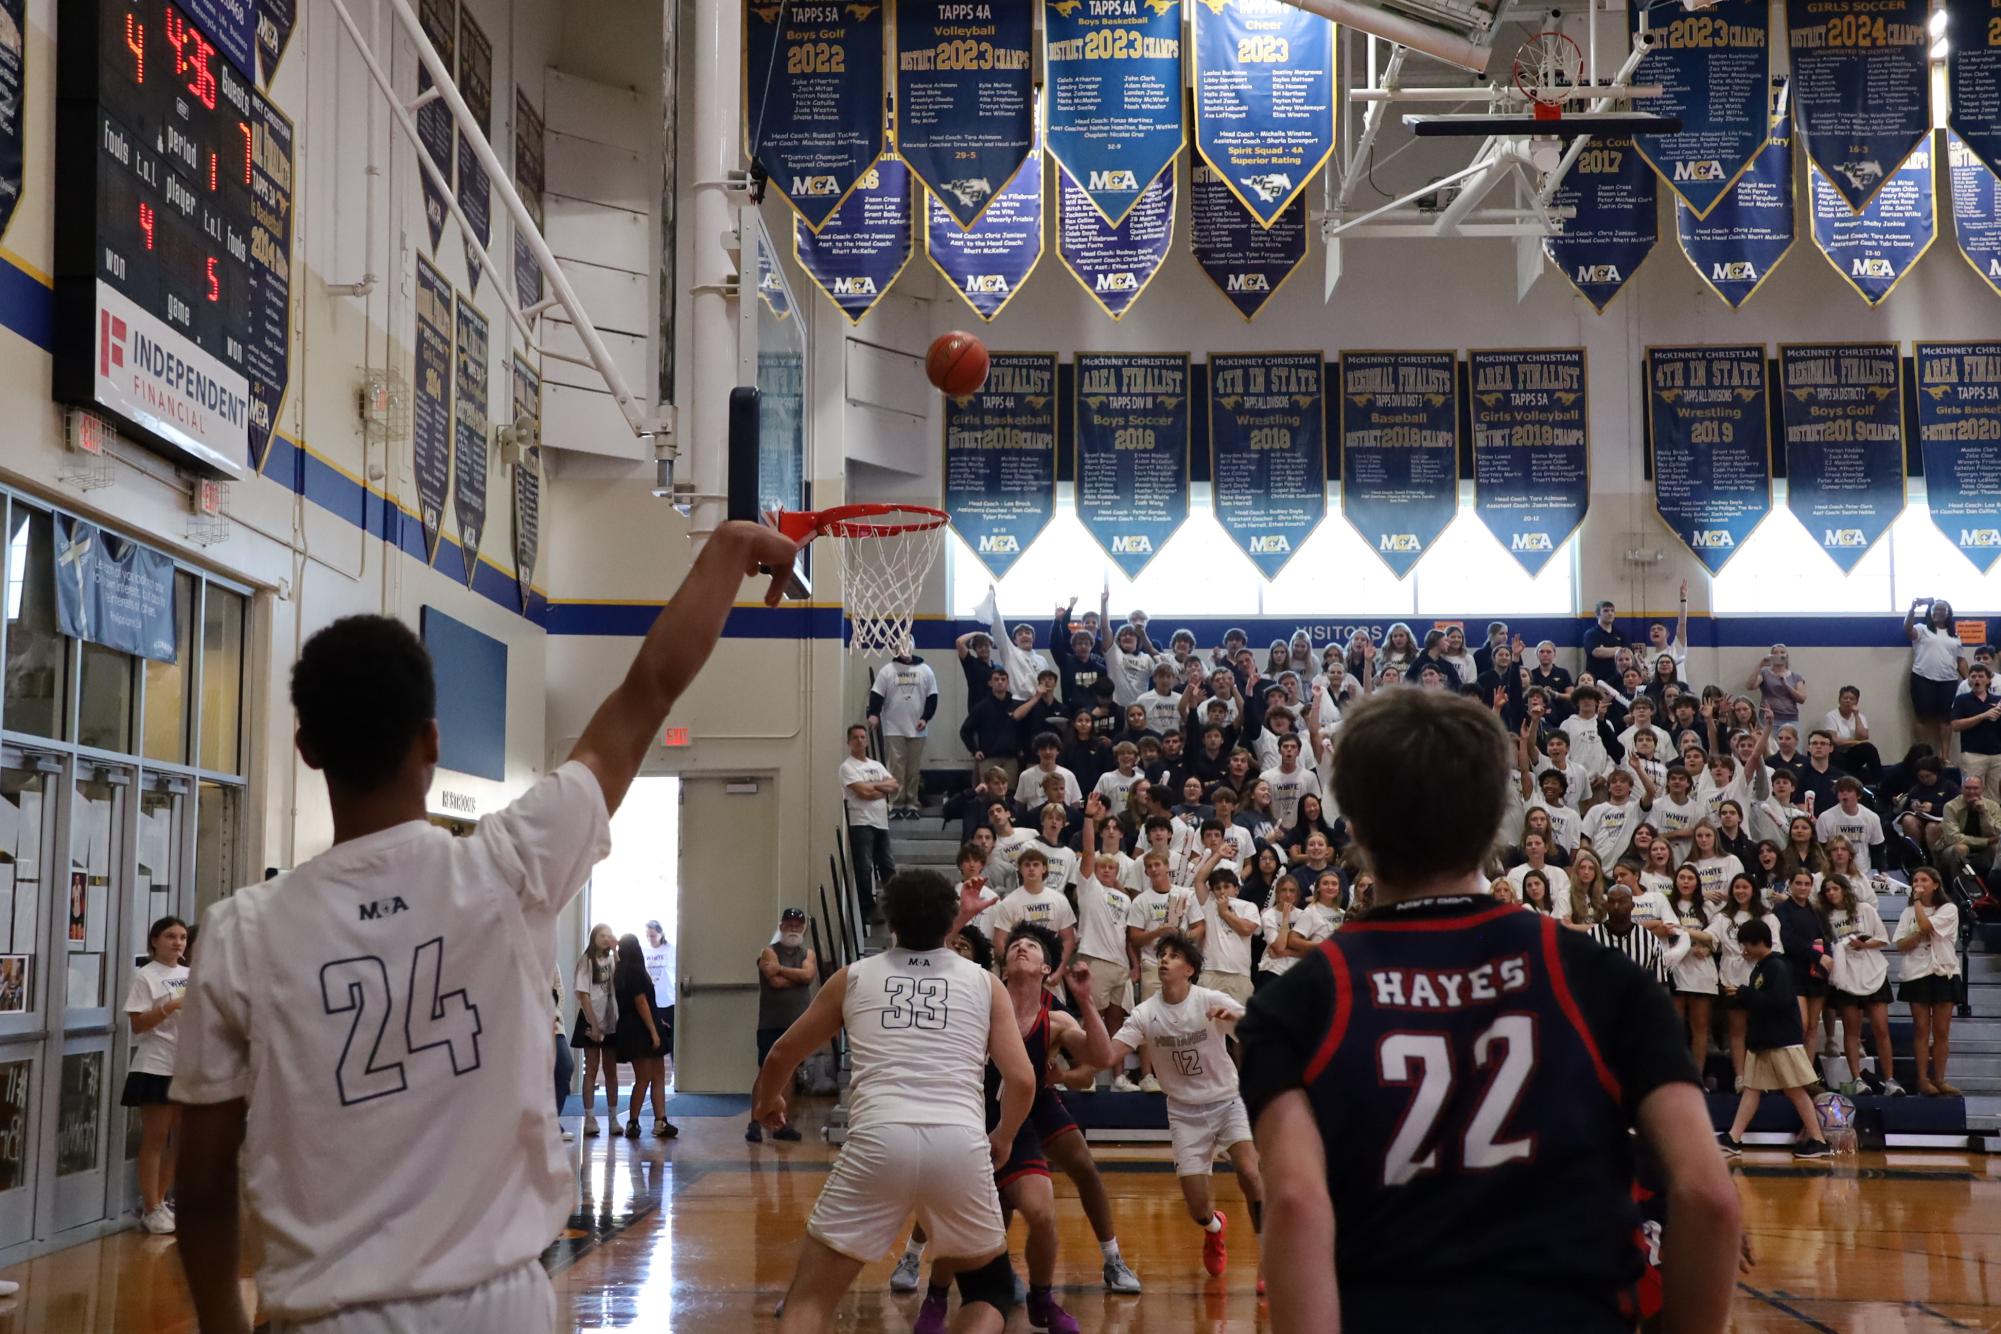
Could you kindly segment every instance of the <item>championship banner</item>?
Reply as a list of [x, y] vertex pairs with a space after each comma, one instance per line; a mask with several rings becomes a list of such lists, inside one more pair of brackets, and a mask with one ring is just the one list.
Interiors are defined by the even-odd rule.
[[472, 587], [478, 565], [480, 544], [488, 512], [490, 427], [489, 378], [490, 331], [488, 321], [466, 293], [457, 296], [455, 362], [455, 399], [453, 411], [453, 505], [458, 524], [466, 587]]
[[1458, 390], [1454, 352], [1343, 352], [1340, 357], [1339, 414], [1342, 507], [1345, 517], [1398, 578], [1405, 578], [1456, 515], [1458, 471]]
[[925, 190], [925, 237], [928, 259], [957, 293], [983, 321], [992, 322], [1020, 290], [1038, 264], [1044, 249], [1043, 152], [1034, 148], [1010, 183], [992, 200], [973, 227], [962, 229], [936, 196]]
[[1076, 514], [1088, 532], [1127, 577], [1136, 579], [1187, 518], [1189, 508], [1190, 360], [1186, 354], [1079, 354], [1076, 359], [1075, 468]]
[[1088, 195], [1062, 167], [1057, 170], [1059, 193], [1057, 214], [1059, 259], [1112, 320], [1121, 320], [1158, 273], [1173, 239], [1176, 184], [1175, 164], [1170, 162], [1153, 180], [1136, 205], [1116, 224], [1107, 223]]
[[412, 435], [415, 486], [427, 564], [435, 561], [442, 533], [443, 511], [451, 480], [453, 437], [452, 422], [454, 295], [450, 284], [437, 269], [420, 255], [416, 260], [416, 279]]
[[1647, 398], [1653, 458], [1655, 508], [1663, 521], [1713, 575], [1719, 573], [1770, 511], [1772, 478], [1766, 356], [1764, 346], [1651, 347], [1647, 354]]
[[[433, 98], [414, 112], [421, 148], [449, 184], [454, 180], [455, 124], [449, 107], [439, 98]], [[420, 0], [419, 15], [421, 28], [446, 69], [455, 69], [458, 27], [457, 0]], [[431, 251], [434, 256], [441, 241], [448, 214], [443, 194], [435, 188], [428, 174], [419, 170]], [[428, 68], [419, 64], [418, 91], [420, 98], [434, 87]]]
[[250, 392], [249, 457], [255, 470], [263, 472], [288, 388], [292, 339], [292, 290], [290, 282], [294, 207], [294, 139], [292, 123], [260, 92], [251, 90], [253, 192], [259, 204], [252, 214], [249, 256], [253, 278], [248, 305], [253, 337], [244, 344], [243, 359]]
[[1475, 351], [1469, 354], [1472, 395], [1470, 410], [1478, 514], [1491, 533], [1531, 575], [1537, 574], [1583, 522], [1589, 500], [1589, 462], [1584, 350], [1576, 349]]
[[1194, 52], [1194, 139], [1199, 154], [1262, 226], [1271, 226], [1302, 193], [1333, 151], [1335, 127], [1334, 23], [1280, 0], [1201, 0], [1190, 6]]
[[1544, 243], [1545, 253], [1575, 289], [1601, 314], [1650, 254], [1657, 241], [1657, 176], [1629, 139], [1592, 139], [1552, 197], [1552, 205], [1576, 210]]
[[58, 633], [153, 661], [175, 663], [178, 653], [175, 566], [172, 556], [103, 530], [83, 520], [58, 512], [53, 521], [55, 620]]
[[1327, 469], [1323, 353], [1212, 354], [1209, 364], [1211, 464], [1213, 512], [1225, 532], [1267, 580], [1275, 578], [1326, 517]]
[[1917, 380], [1917, 423], [1923, 454], [1928, 506], [1933, 523], [1984, 574], [2001, 554], [2001, 343], [1918, 343], [1913, 346]]
[[[257, 0], [256, 52], [259, 80], [268, 91], [287, 48], [296, 24], [296, 0]], [[6, 0], [8, 7], [18, 7], [22, 0]]]
[[[524, 206], [539, 230], [544, 226], [544, 200], [546, 150], [544, 121], [524, 95], [517, 91], [514, 130], [514, 184]], [[543, 298], [544, 275], [520, 228], [514, 228], [513, 261], [516, 301], [524, 309], [540, 303]]]
[[1958, 135], [1947, 132], [1950, 194], [1956, 242], [1962, 255], [1997, 294], [2001, 294], [2001, 181]]
[[913, 175], [933, 193], [960, 227], [971, 227], [1017, 173], [1034, 145], [1033, 12], [1026, 0], [900, 0], [895, 9], [896, 83], [895, 148]]
[[1811, 224], [1815, 243], [1835, 269], [1872, 306], [1881, 304], [1937, 238], [1932, 145], [1928, 142], [1913, 152], [1859, 212], [1850, 213], [1843, 197], [1816, 166], [1809, 169]]
[[886, 138], [884, 112], [887, 90], [884, 58], [885, 14], [881, 3], [830, 3], [782, 4], [774, 0], [746, 0], [744, 26], [745, 64], [745, 145], [749, 159], [766, 172], [771, 186], [817, 231], [882, 153]]
[[[1673, 134], [1636, 134], [1633, 144], [1674, 194], [1699, 218], [1706, 216], [1750, 164], [1767, 138], [1770, 91], [1769, 6], [1766, 0], [1727, 0], [1695, 12], [1680, 8], [1652, 10], [1651, 45], [1632, 76], [1634, 84], [1662, 86], [1661, 96], [1633, 99], [1634, 110], [1679, 118], [1684, 128]], [[1636, 31], [1645, 6], [1628, 5], [1629, 22]]]
[[2001, 10], [1993, 0], [1942, 0], [1949, 46], [1945, 59], [1948, 90], [1948, 126], [1992, 172], [2001, 173]]
[[26, 73], [24, 41], [26, 0], [0, 0], [0, 235], [4, 234], [20, 201], [24, 176], [24, 136]]
[[1903, 406], [1898, 343], [1835, 343], [1779, 346], [1782, 419], [1790, 511], [1844, 572], [1850, 571], [1886, 531], [1905, 505]]
[[1698, 219], [1683, 201], [1676, 209], [1677, 230], [1683, 253], [1705, 284], [1733, 309], [1741, 307], [1760, 287], [1793, 246], [1796, 238], [1795, 200], [1790, 120], [1782, 115], [1771, 122], [1771, 136], [1751, 164], [1705, 218]]
[[[525, 613], [530, 605], [533, 580], [539, 556], [539, 511], [542, 488], [540, 445], [526, 449], [513, 471], [513, 542], [517, 589], [522, 609]], [[527, 418], [539, 422], [542, 415], [542, 389], [540, 375], [518, 355], [512, 362], [512, 417], [517, 421]]]
[[[462, 130], [456, 135], [458, 160], [457, 199], [473, 234], [464, 241], [470, 292], [476, 297], [484, 268], [473, 242], [484, 248], [490, 244], [492, 232], [491, 187], [487, 172], [474, 153], [470, 140]], [[491, 138], [493, 90], [493, 46], [471, 13], [470, 5], [461, 10], [457, 83], [466, 105], [482, 135]]]
[[1120, 223], [1184, 147], [1181, 0], [1043, 0], [1045, 51], [1045, 145], [1051, 157], [1080, 182], [1086, 194], [1107, 223]]
[[1247, 322], [1254, 318], [1303, 261], [1307, 249], [1308, 211], [1306, 200], [1297, 198], [1269, 227], [1262, 226], [1214, 170], [1199, 160], [1192, 164], [1192, 183], [1189, 202], [1191, 249], [1203, 272]]
[[906, 164], [893, 154], [884, 154], [816, 234], [801, 221], [794, 223], [794, 250], [797, 263], [852, 323], [858, 324], [903, 271], [912, 253], [910, 178]]
[[1054, 511], [1057, 468], [1058, 413], [1058, 359], [1055, 353], [994, 353], [982, 391], [966, 400], [947, 399], [944, 435], [944, 507], [957, 534], [994, 580], [1003, 579], [1048, 523]]
[[1794, 116], [1810, 160], [1821, 167], [1851, 210], [1860, 210], [1930, 132], [1927, 0], [1787, 0]]

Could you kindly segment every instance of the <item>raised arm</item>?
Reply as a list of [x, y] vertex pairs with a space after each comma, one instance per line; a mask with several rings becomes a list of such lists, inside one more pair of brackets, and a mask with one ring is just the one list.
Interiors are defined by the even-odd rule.
[[1903, 629], [1908, 640], [1915, 643], [1918, 637], [1918, 608], [1922, 601], [1921, 599], [1914, 599], [1907, 611], [1903, 624]]
[[1679, 596], [1679, 610], [1671, 646], [1680, 648], [1686, 651], [1688, 608], [1688, 581], [1684, 579], [1680, 581]]

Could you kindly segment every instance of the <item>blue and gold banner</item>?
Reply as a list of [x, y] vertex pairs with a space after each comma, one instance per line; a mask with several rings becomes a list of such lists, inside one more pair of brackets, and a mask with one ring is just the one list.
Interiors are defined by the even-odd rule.
[[[449, 188], [454, 178], [455, 124], [449, 106], [436, 97], [418, 107], [414, 115], [421, 149], [439, 171]], [[455, 69], [458, 27], [457, 0], [419, 0], [419, 24], [446, 70]], [[433, 185], [430, 176], [420, 170], [419, 174], [431, 252], [435, 255], [449, 215], [444, 194]], [[417, 89], [420, 97], [434, 88], [428, 67], [419, 65]]]
[[1771, 510], [1772, 472], [1766, 353], [1763, 346], [1650, 347], [1647, 354], [1647, 394], [1656, 510], [1665, 524], [1713, 574], [1720, 572]]
[[[533, 581], [539, 556], [539, 531], [542, 485], [540, 445], [525, 449], [513, 472], [513, 540], [516, 584], [521, 607], [525, 613], [531, 603]], [[542, 416], [542, 386], [540, 374], [520, 356], [512, 360], [512, 407], [514, 420], [531, 419], [539, 423]]]
[[1782, 423], [1788, 483], [1788, 508], [1840, 568], [1849, 572], [1891, 525], [1905, 504], [1904, 435], [1901, 361], [1896, 343], [1831, 343], [1779, 347]]
[[947, 400], [944, 433], [944, 507], [956, 532], [993, 578], [1003, 578], [1049, 522], [1054, 510], [1058, 435], [1058, 359], [1055, 353], [994, 353], [983, 389], [967, 400]]
[[1171, 162], [1154, 179], [1136, 205], [1117, 224], [1109, 224], [1091, 202], [1087, 193], [1064, 169], [1058, 167], [1058, 248], [1060, 260], [1112, 320], [1121, 320], [1157, 274], [1172, 244], [1177, 172]]
[[1017, 293], [1035, 269], [1044, 251], [1043, 167], [1045, 159], [1040, 149], [1033, 149], [1011, 182], [990, 202], [976, 224], [964, 230], [932, 193], [925, 191], [927, 256], [954, 291], [985, 321], [991, 322]]
[[1458, 387], [1454, 352], [1383, 351], [1341, 353], [1339, 415], [1342, 505], [1345, 517], [1398, 578], [1405, 577], [1456, 515], [1458, 470]]
[[1021, 168], [1034, 143], [1033, 12], [1026, 0], [900, 0], [895, 9], [897, 149], [913, 175], [928, 187], [960, 228], [973, 225]]
[[[296, 0], [256, 0], [256, 54], [259, 79], [268, 91], [291, 40], [297, 17]], [[19, 9], [21, 0], [8, 0], [9, 8]]]
[[1495, 538], [1532, 576], [1538, 573], [1583, 522], [1589, 499], [1589, 458], [1584, 350], [1573, 349], [1473, 351], [1469, 356], [1471, 388], [1470, 419], [1478, 514]]
[[418, 515], [428, 563], [435, 561], [443, 530], [443, 513], [451, 481], [453, 440], [452, 410], [454, 375], [452, 356], [454, 329], [454, 293], [450, 284], [437, 269], [420, 255], [416, 260], [415, 325], [412, 425], [413, 469], [418, 501]]
[[1308, 209], [1304, 198], [1297, 199], [1268, 227], [1262, 226], [1214, 170], [1200, 161], [1193, 163], [1189, 204], [1191, 249], [1203, 272], [1247, 322], [1253, 320], [1304, 259], [1307, 247]]
[[1657, 176], [1630, 140], [1592, 138], [1552, 197], [1552, 205], [1576, 210], [1544, 243], [1545, 253], [1577, 291], [1601, 314], [1650, 254], [1657, 241]]
[[863, 177], [854, 190], [817, 233], [795, 220], [795, 258], [807, 275], [852, 323], [859, 323], [904, 270], [912, 252], [911, 183], [906, 163], [892, 153], [886, 153]]
[[1791, 94], [1796, 124], [1810, 160], [1821, 167], [1851, 210], [1860, 210], [1930, 132], [1927, 0], [1786, 0], [1791, 52]]
[[491, 428], [490, 413], [489, 324], [470, 296], [458, 294], [456, 319], [453, 475], [453, 507], [458, 523], [464, 580], [471, 588], [476, 574], [481, 539], [487, 518]]
[[1996, 293], [2001, 295], [2001, 179], [1955, 134], [1947, 132], [1950, 195], [1956, 242], [1962, 255]]
[[24, 176], [24, 141], [26, 78], [25, 41], [26, 0], [0, 0], [0, 14], [11, 27], [13, 42], [0, 41], [0, 234], [4, 234], [21, 199]]
[[2001, 554], [2001, 343], [1919, 343], [1915, 345], [1917, 423], [1923, 454], [1928, 507], [1933, 523], [1982, 573], [1988, 572]]
[[885, 146], [885, 15], [881, 3], [779, 3], [775, 0], [745, 0], [744, 142], [749, 159], [766, 173], [771, 186], [815, 229], [822, 225], [882, 153]]
[[1705, 218], [1698, 219], [1683, 201], [1676, 210], [1678, 236], [1684, 254], [1705, 284], [1733, 309], [1741, 307], [1760, 287], [1793, 246], [1797, 235], [1790, 120], [1783, 114], [1771, 123], [1771, 136], [1751, 164]]
[[1198, 152], [1262, 226], [1272, 226], [1301, 194], [1332, 152], [1335, 140], [1334, 23], [1281, 0], [1199, 0], [1191, 6], [1194, 53], [1194, 139]]
[[[456, 132], [457, 170], [457, 196], [460, 208], [470, 226], [471, 235], [463, 238], [470, 289], [476, 297], [484, 268], [473, 242], [484, 248], [490, 243], [492, 231], [491, 183], [465, 132]], [[458, 55], [457, 84], [462, 97], [482, 135], [491, 139], [493, 92], [493, 47], [467, 5], [461, 10]]]
[[253, 133], [253, 191], [257, 204], [250, 221], [249, 257], [252, 278], [247, 305], [252, 337], [243, 344], [243, 361], [250, 388], [249, 457], [260, 474], [266, 465], [289, 385], [293, 330], [292, 269], [296, 179], [293, 125], [263, 93], [252, 90], [249, 95]]
[[[1680, 8], [1652, 9], [1651, 46], [1632, 77], [1635, 84], [1662, 86], [1661, 96], [1634, 100], [1634, 109], [1679, 118], [1684, 128], [1673, 134], [1637, 134], [1633, 143], [1673, 193], [1700, 218], [1706, 216], [1753, 160], [1767, 136], [1769, 93], [1769, 6], [1766, 0], [1727, 0], [1692, 13]], [[1629, 22], [1636, 30], [1645, 6], [1628, 5]]]
[[1120, 222], [1184, 147], [1181, 0], [1043, 0], [1045, 51], [1045, 148], [1076, 180], [1108, 224]]
[[1966, 141], [1968, 147], [1993, 172], [2001, 172], [2001, 7], [1993, 0], [1942, 0], [1948, 26], [1945, 35], [1949, 45], [1945, 60], [1949, 93], [1948, 127]]
[[1209, 361], [1209, 381], [1212, 497], [1215, 516], [1230, 539], [1268, 579], [1275, 578], [1326, 517], [1327, 472], [1323, 353], [1213, 354]]
[[1880, 304], [1932, 245], [1937, 233], [1932, 147], [1928, 142], [1910, 154], [1886, 184], [1876, 191], [1860, 212], [1850, 213], [1844, 200], [1817, 165], [1809, 169], [1812, 232], [1816, 245], [1835, 269], [1871, 306]]
[[1076, 452], [1074, 473], [1077, 516], [1087, 531], [1128, 578], [1136, 578], [1185, 521], [1189, 510], [1190, 360], [1186, 354], [1079, 354], [1076, 359], [1075, 429]]
[[[525, 208], [539, 230], [544, 224], [544, 191], [546, 175], [546, 130], [544, 120], [525, 96], [517, 91], [513, 132], [515, 186]], [[539, 262], [527, 243], [522, 229], [513, 227], [513, 266], [516, 303], [523, 308], [538, 304], [543, 299], [544, 276]]]

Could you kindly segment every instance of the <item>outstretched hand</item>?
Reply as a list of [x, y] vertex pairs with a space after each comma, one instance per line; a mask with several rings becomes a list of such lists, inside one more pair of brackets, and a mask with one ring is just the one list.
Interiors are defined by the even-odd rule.
[[720, 526], [711, 540], [719, 539], [740, 543], [744, 549], [744, 575], [748, 578], [767, 573], [772, 578], [764, 597], [766, 607], [777, 607], [791, 579], [794, 561], [799, 550], [811, 537], [795, 541], [773, 527], [747, 521], [729, 521]]

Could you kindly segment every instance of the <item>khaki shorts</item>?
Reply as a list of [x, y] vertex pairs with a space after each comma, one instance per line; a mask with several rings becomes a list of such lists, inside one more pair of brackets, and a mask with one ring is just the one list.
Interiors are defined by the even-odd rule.
[[1199, 985], [1209, 988], [1227, 996], [1241, 1005], [1247, 1004], [1251, 998], [1253, 986], [1251, 977], [1247, 974], [1225, 973], [1211, 973], [1205, 971], [1199, 980]]
[[1080, 959], [1089, 964], [1092, 972], [1092, 1005], [1100, 1012], [1114, 1008], [1128, 1012], [1133, 1008], [1132, 1001], [1129, 963], [1125, 960], [1113, 961], [1089, 955], [1078, 955]]
[[1161, 986], [1157, 961], [1141, 960], [1141, 978], [1139, 986], [1139, 1000], [1143, 1002], [1159, 992]]
[[925, 1125], [890, 1123], [852, 1128], [808, 1222], [807, 1234], [841, 1255], [867, 1264], [883, 1258], [902, 1240], [913, 1212], [926, 1230], [932, 1254], [952, 1259], [982, 1260], [1004, 1251], [1006, 1241], [988, 1138], [983, 1130], [967, 1125]]

